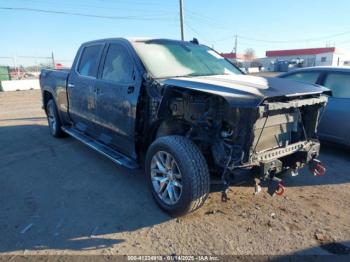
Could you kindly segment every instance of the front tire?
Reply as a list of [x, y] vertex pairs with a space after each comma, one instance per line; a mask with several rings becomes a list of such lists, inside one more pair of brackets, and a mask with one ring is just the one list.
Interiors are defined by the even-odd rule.
[[50, 99], [47, 104], [46, 109], [46, 111], [48, 122], [49, 127], [51, 135], [58, 138], [63, 137], [64, 134], [61, 128], [62, 126], [60, 119], [58, 115], [57, 108], [55, 103], [53, 99]]
[[147, 177], [152, 194], [158, 205], [164, 210], [174, 216], [180, 216], [194, 211], [203, 205], [209, 193], [210, 187], [210, 177], [206, 161], [203, 155], [197, 146], [190, 140], [184, 137], [175, 135], [177, 136], [167, 136], [159, 138], [153, 142], [148, 151], [146, 157], [145, 165]]

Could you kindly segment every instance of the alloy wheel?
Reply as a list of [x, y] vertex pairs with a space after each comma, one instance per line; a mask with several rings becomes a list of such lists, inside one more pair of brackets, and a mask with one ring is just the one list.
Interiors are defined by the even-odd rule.
[[48, 108], [48, 110], [47, 115], [50, 128], [52, 131], [52, 133], [55, 133], [56, 131], [56, 118], [54, 113], [54, 109], [52, 105], [51, 104]]
[[158, 196], [165, 204], [170, 205], [175, 205], [179, 200], [181, 196], [183, 184], [182, 183], [182, 177], [181, 172], [177, 163], [174, 157], [170, 153], [163, 151], [158, 151], [153, 157], [151, 161], [151, 176], [153, 187]]

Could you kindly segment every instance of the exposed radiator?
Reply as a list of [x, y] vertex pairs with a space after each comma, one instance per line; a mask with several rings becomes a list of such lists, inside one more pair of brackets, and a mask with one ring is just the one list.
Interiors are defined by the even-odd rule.
[[273, 115], [266, 117], [261, 118], [256, 121], [254, 128], [254, 135], [253, 150], [255, 147], [255, 152], [262, 152], [266, 150], [269, 150], [280, 147], [284, 147], [290, 144], [292, 139], [292, 132], [296, 132], [298, 128], [299, 117], [298, 113], [289, 113]]

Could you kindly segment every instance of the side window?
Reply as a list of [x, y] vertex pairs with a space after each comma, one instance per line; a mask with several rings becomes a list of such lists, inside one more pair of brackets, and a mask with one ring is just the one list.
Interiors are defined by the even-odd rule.
[[350, 98], [350, 74], [333, 73], [329, 73], [326, 78], [324, 84], [324, 86], [332, 90], [333, 97], [340, 98]]
[[91, 46], [88, 46], [83, 49], [79, 64], [78, 71], [81, 75], [86, 76], [96, 77], [98, 69], [98, 65], [99, 61], [100, 53], [102, 49], [102, 45], [95, 45]]
[[111, 44], [108, 50], [103, 70], [102, 79], [122, 83], [128, 83], [132, 81], [133, 75], [133, 63], [125, 47], [121, 45], [117, 44]]
[[300, 72], [298, 73], [292, 74], [285, 77], [285, 78], [289, 79], [294, 80], [305, 82], [315, 84], [318, 78], [320, 73], [318, 72]]

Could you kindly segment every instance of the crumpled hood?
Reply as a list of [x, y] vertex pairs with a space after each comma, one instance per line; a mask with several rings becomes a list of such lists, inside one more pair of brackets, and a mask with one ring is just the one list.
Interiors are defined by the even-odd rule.
[[168, 79], [164, 81], [164, 84], [176, 87], [181, 87], [222, 96], [231, 104], [242, 106], [258, 106], [265, 98], [272, 97], [295, 96], [311, 94], [320, 94], [329, 90], [321, 86], [286, 79], [250, 76], [246, 75], [217, 75], [213, 76], [181, 77]]

